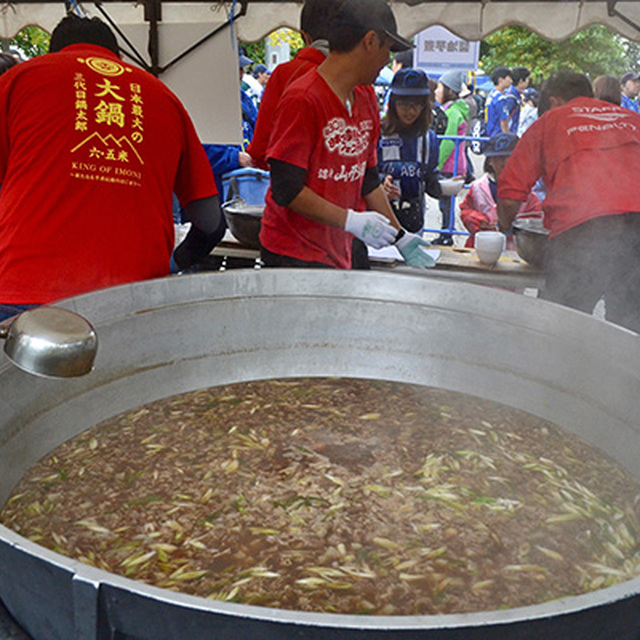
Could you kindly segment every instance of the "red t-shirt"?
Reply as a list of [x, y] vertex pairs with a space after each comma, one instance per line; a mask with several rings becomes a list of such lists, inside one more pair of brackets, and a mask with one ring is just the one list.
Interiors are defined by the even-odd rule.
[[252, 158], [254, 165], [268, 171], [268, 165], [266, 159], [266, 154], [277, 105], [289, 83], [316, 67], [325, 60], [325, 54], [314, 47], [305, 47], [299, 51], [293, 60], [279, 65], [274, 69], [264, 90], [260, 103], [257, 120], [251, 143], [247, 147], [246, 151]]
[[172, 215], [172, 190], [183, 204], [216, 194], [211, 168], [189, 117], [177, 97], [154, 76], [123, 62], [105, 48], [87, 45], [72, 45], [57, 53], [49, 54], [16, 66], [0, 79], [0, 303], [38, 304], [108, 286], [167, 275], [174, 238]]
[[[317, 71], [313, 70], [291, 84], [284, 95], [278, 106], [267, 157], [289, 163], [307, 170], [306, 186], [325, 199], [340, 207], [357, 209], [362, 201], [361, 190], [366, 169], [377, 166], [376, 144], [379, 136], [380, 124], [377, 102], [372, 87], [358, 86], [354, 89], [354, 101], [351, 114]], [[320, 262], [339, 268], [351, 269], [351, 245], [353, 236], [341, 229], [318, 223], [274, 202], [270, 189], [267, 195], [260, 237], [262, 245], [272, 252], [307, 261]]]
[[551, 109], [535, 122], [525, 133], [513, 152], [505, 169], [500, 175], [498, 193], [500, 198], [524, 201], [540, 175], [543, 179], [548, 194], [543, 203], [545, 225], [553, 237], [596, 217], [640, 211], [635, 185], [640, 174], [640, 115], [616, 105], [592, 98], [575, 98], [564, 105]]

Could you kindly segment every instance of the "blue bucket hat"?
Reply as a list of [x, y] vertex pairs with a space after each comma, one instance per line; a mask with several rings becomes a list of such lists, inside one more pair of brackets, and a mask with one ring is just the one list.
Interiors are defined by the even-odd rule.
[[403, 68], [396, 72], [391, 82], [390, 89], [392, 95], [401, 96], [426, 96], [430, 94], [429, 85], [429, 80], [426, 73], [420, 69], [410, 68]]
[[256, 78], [262, 73], [270, 73], [266, 65], [260, 63], [260, 64], [255, 65], [252, 70], [252, 75]]
[[243, 46], [238, 46], [238, 54], [239, 68], [243, 68], [252, 64], [253, 64], [253, 60], [246, 55], [246, 51]]
[[501, 132], [491, 137], [487, 142], [483, 150], [483, 154], [487, 157], [509, 156], [515, 148], [518, 141], [518, 136], [510, 132]]

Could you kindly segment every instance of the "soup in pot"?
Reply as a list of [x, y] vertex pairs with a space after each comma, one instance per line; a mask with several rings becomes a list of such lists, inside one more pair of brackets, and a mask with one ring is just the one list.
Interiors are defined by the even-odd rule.
[[33, 467], [16, 488], [1, 514], [2, 523], [41, 545], [85, 563], [153, 585], [213, 599], [305, 611], [397, 615], [456, 613], [522, 606], [583, 593], [630, 579], [639, 573], [638, 483], [627, 471], [578, 438], [530, 414], [471, 396], [415, 385], [356, 379], [313, 378], [259, 381], [200, 390], [154, 402], [105, 421], [59, 447]]

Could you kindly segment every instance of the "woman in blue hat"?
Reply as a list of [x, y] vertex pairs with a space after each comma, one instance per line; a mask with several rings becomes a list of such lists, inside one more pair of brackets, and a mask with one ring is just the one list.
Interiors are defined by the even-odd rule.
[[440, 198], [442, 191], [439, 181], [440, 175], [438, 170], [439, 144], [434, 131], [430, 130], [431, 112], [429, 81], [427, 75], [421, 70], [413, 68], [402, 68], [394, 75], [391, 85], [388, 111], [382, 121], [378, 150], [379, 170], [385, 191], [392, 205], [395, 214], [402, 227], [413, 233], [421, 232], [424, 226], [425, 204], [424, 192], [435, 198]]

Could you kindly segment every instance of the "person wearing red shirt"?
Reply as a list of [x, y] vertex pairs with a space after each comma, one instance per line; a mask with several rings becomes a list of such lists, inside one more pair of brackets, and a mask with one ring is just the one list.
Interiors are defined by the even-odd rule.
[[264, 170], [269, 170], [266, 153], [277, 105], [287, 86], [293, 81], [316, 67], [324, 61], [329, 51], [328, 39], [329, 26], [331, 19], [344, 0], [306, 0], [302, 8], [300, 18], [300, 29], [306, 46], [299, 51], [293, 60], [280, 64], [273, 70], [263, 92], [253, 137], [246, 150], [251, 157], [254, 165]]
[[[329, 32], [330, 54], [322, 64], [290, 84], [278, 105], [267, 156], [271, 170], [271, 187], [267, 194], [260, 236], [263, 263], [268, 266], [329, 267], [349, 269], [352, 265], [351, 247], [353, 236], [377, 249], [394, 243], [407, 262], [416, 267], [433, 266], [433, 259], [420, 248], [428, 244], [417, 236], [402, 232], [379, 181], [376, 148], [380, 125], [377, 102], [369, 84], [375, 81], [381, 68], [388, 63], [391, 50], [406, 50], [413, 45], [398, 35], [393, 13], [385, 0], [346, 0], [334, 17]], [[354, 211], [364, 199], [371, 211]]]
[[544, 224], [551, 231], [546, 259], [543, 298], [590, 313], [600, 298], [605, 295], [606, 319], [636, 331], [640, 329], [640, 207], [635, 189], [631, 188], [640, 173], [640, 115], [616, 105], [593, 98], [591, 83], [584, 75], [568, 72], [557, 72], [544, 84], [539, 105], [543, 114], [525, 133], [517, 145], [500, 177], [498, 189], [498, 213], [500, 230], [508, 231], [521, 204], [528, 196], [538, 177], [542, 177], [548, 195], [544, 201]]
[[[49, 54], [21, 63], [0, 78], [0, 303], [25, 308], [108, 286], [168, 275], [172, 257], [178, 267], [186, 268], [211, 250], [210, 237], [221, 217], [212, 172], [190, 118], [177, 97], [164, 84], [145, 71], [121, 61], [114, 33], [101, 20], [68, 16], [53, 30]], [[192, 231], [173, 254], [172, 191], [186, 208], [193, 224]]]

